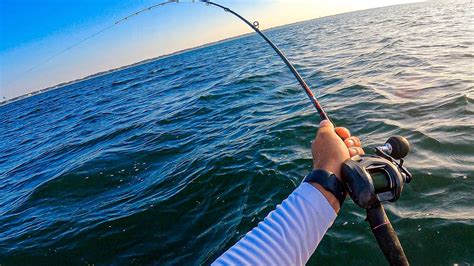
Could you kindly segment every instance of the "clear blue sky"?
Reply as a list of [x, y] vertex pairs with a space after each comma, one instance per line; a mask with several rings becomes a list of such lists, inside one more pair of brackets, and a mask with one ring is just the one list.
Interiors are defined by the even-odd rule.
[[[170, 4], [133, 18], [120, 24], [24, 74], [25, 71], [65, 48], [98, 31], [112, 24], [117, 20], [143, 8], [164, 1], [148, 0], [27, 0], [0, 0], [0, 101], [5, 97], [10, 98], [57, 84], [164, 54], [245, 33], [250, 31], [246, 26], [221, 10], [200, 4]], [[266, 28], [333, 14], [388, 5], [412, 2], [414, 0], [334, 0], [330, 1], [316, 0], [243, 0], [239, 1], [215, 0], [236, 10], [251, 20], [258, 20], [262, 28]]]

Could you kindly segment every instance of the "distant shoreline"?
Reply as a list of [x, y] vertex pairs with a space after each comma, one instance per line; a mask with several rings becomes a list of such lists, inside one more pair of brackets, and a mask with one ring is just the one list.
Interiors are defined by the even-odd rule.
[[39, 94], [52, 90], [84, 81], [105, 75], [118, 71], [141, 65], [154, 61], [155, 61], [186, 53], [189, 52], [201, 49], [229, 41], [234, 40], [248, 36], [257, 33], [253, 32], [248, 33], [231, 37], [208, 43], [204, 44], [194, 47], [188, 48], [170, 53], [147, 59], [138, 62], [123, 66], [95, 73], [84, 77], [69, 81], [57, 84], [46, 88], [31, 92], [2, 101], [0, 101], [0, 106]]
[[[132, 67], [148, 63], [154, 61], [166, 58], [200, 49], [208, 47], [214, 45], [256, 34], [258, 34], [253, 31], [251, 32], [226, 38], [220, 40], [181, 50], [151, 58], [127, 65], [95, 73], [84, 77], [69, 81], [61, 83], [42, 89], [32, 92], [27, 93], [5, 100], [0, 99], [0, 106], [1, 106], [23, 99], [39, 94], [52, 90], [57, 89], [69, 85], [105, 75]], [[307, 20], [299, 21], [287, 24], [277, 26], [262, 30], [264, 32], [302, 23], [314, 20], [338, 15], [345, 14], [346, 13], [340, 13], [327, 16], [321, 17], [312, 18]], [[357, 12], [356, 10], [351, 12]]]
[[[229, 41], [234, 40], [258, 33], [252, 31], [252, 32], [247, 33], [239, 35], [204, 44], [194, 47], [188, 48], [170, 53], [147, 59], [138, 62], [123, 66], [104, 71], [99, 72], [80, 78], [66, 82], [60, 83], [56, 85], [28, 93], [5, 100], [0, 99], [0, 106], [1, 106], [26, 98], [52, 90], [64, 87], [65, 86], [80, 82], [122, 70], [154, 61], [197, 50]], [[386, 6], [372, 8], [361, 10], [346, 12], [325, 16], [313, 18], [305, 20], [277, 26], [262, 30], [263, 32], [270, 31], [315, 20], [336, 16], [364, 11], [373, 9], [386, 8], [392, 6], [406, 5], [418, 3], [423, 2], [423, 0], [416, 0], [411, 3], [390, 5]]]

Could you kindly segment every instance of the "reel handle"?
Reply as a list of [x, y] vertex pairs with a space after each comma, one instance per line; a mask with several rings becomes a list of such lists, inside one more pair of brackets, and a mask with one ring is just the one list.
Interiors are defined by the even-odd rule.
[[399, 265], [408, 266], [409, 264], [403, 249], [397, 236], [384, 210], [383, 206], [380, 203], [379, 205], [366, 209], [367, 216], [367, 220], [369, 223], [372, 231], [384, 255], [388, 261], [390, 265]]
[[377, 148], [381, 150], [395, 159], [401, 159], [405, 157], [409, 153], [410, 149], [410, 145], [408, 141], [405, 137], [400, 136], [396, 135], [398, 136], [393, 136], [389, 138], [383, 146]]

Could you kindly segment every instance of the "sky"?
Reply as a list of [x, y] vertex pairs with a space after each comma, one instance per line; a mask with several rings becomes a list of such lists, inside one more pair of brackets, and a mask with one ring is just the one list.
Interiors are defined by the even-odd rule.
[[[116, 21], [139, 10], [164, 1], [156, 0], [0, 0], [0, 101], [8, 99], [93, 74], [184, 49], [251, 32], [250, 28], [222, 10], [199, 3], [172, 3], [131, 18], [45, 62], [49, 58], [62, 50], [111, 25]], [[244, 0], [237, 1], [217, 0], [215, 1], [236, 11], [251, 21], [259, 20], [261, 30], [300, 21], [341, 13], [383, 6], [416, 2], [416, 0]]]

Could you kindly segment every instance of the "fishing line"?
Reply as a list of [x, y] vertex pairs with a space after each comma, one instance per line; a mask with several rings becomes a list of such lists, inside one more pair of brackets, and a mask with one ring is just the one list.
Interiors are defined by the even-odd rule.
[[32, 71], [38, 67], [48, 62], [62, 54], [87, 41], [87, 40], [91, 39], [104, 32], [127, 20], [132, 17], [139, 15], [139, 14], [170, 3], [177, 2], [179, 0], [171, 0], [159, 3], [144, 9], [139, 10], [116, 21], [112, 24], [90, 35], [71, 45], [65, 48], [50, 56], [29, 68], [18, 75], [9, 82], [4, 85], [7, 86], [17, 81], [22, 77], [28, 73]]
[[263, 38], [272, 48], [284, 62], [290, 70], [294, 76], [309, 98], [313, 105], [317, 110], [321, 120], [329, 120], [328, 116], [320, 104], [315, 97], [312, 91], [296, 69], [276, 45], [263, 33], [259, 29], [259, 24], [256, 20], [254, 23], [251, 23], [246, 19], [237, 13], [232, 10], [228, 8], [213, 2], [203, 0], [202, 2], [206, 3], [206, 4], [215, 6], [221, 8], [237, 17], [244, 22], [249, 26]]
[[[376, 155], [363, 155], [352, 157], [344, 162], [342, 168], [342, 179], [349, 195], [355, 203], [366, 210], [367, 218], [373, 233], [383, 253], [391, 265], [409, 265], [407, 258], [395, 232], [385, 213], [382, 203], [397, 201], [405, 184], [411, 181], [412, 175], [404, 165], [404, 158], [408, 153], [410, 148], [407, 140], [400, 136], [393, 136], [382, 146], [375, 148]], [[259, 30], [259, 23], [256, 21], [252, 23], [234, 11], [222, 5], [206, 0], [183, 2], [182, 3], [191, 3], [200, 2], [220, 8], [238, 18], [249, 26], [265, 40], [283, 61], [297, 80], [318, 112], [321, 120], [330, 120], [328, 116], [317, 100], [309, 87], [300, 74], [282, 52], [264, 33]], [[144, 8], [118, 20], [107, 27], [56, 53], [30, 68], [21, 75], [23, 75], [31, 71], [40, 65], [45, 63], [88, 40], [133, 17], [161, 6], [171, 3], [181, 3], [177, 0], [171, 0]]]
[[6, 86], [16, 81], [21, 77], [42, 65], [92, 38], [100, 34], [133, 17], [170, 3], [193, 3], [200, 2], [220, 8], [229, 13], [235, 16], [245, 23], [250, 27], [264, 39], [284, 62], [297, 80], [300, 86], [301, 86], [320, 116], [321, 120], [330, 120], [328, 116], [314, 95], [310, 88], [296, 69], [283, 53], [264, 33], [260, 31], [258, 20], [252, 23], [234, 11], [224, 6], [210, 1], [204, 0], [185, 2], [181, 2], [178, 0], [170, 0], [168, 1], [162, 2], [137, 11], [116, 21], [112, 24], [85, 38], [61, 50], [42, 61], [31, 67], [6, 84]]

